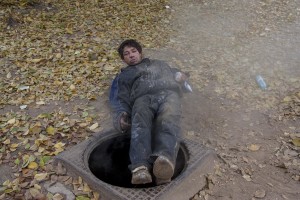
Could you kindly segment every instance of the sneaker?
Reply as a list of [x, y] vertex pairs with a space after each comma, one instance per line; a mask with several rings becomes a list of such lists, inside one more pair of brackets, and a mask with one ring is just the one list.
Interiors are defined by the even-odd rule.
[[147, 167], [143, 166], [142, 166], [135, 168], [132, 172], [132, 178], [131, 183], [134, 184], [143, 184], [150, 183], [152, 182], [152, 178]]
[[153, 173], [156, 178], [156, 184], [159, 185], [166, 183], [172, 182], [171, 181], [171, 179], [174, 173], [174, 164], [167, 158], [163, 156], [159, 156], [154, 163], [153, 169]]

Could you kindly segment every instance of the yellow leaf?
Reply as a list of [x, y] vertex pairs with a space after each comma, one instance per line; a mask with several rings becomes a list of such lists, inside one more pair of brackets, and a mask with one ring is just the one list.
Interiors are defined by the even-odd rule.
[[252, 151], [258, 151], [260, 148], [260, 146], [255, 144], [250, 144], [252, 145], [248, 146], [248, 149]]
[[39, 147], [38, 150], [39, 153], [43, 153], [41, 152], [45, 151], [45, 148], [41, 147]]
[[53, 84], [59, 86], [63, 85], [63, 82], [56, 80], [55, 80]]
[[3, 143], [4, 144], [10, 144], [10, 139], [6, 139]]
[[73, 34], [73, 32], [71, 28], [67, 28], [65, 29], [68, 34]]
[[6, 180], [5, 183], [4, 181], [2, 185], [5, 186], [9, 186], [10, 182], [11, 184], [10, 180]]
[[37, 184], [34, 184], [34, 188], [39, 189], [37, 190], [41, 190], [41, 186]]
[[40, 126], [36, 124], [36, 125], [31, 128], [30, 127], [30, 132], [33, 134], [38, 134], [42, 131], [41, 126]]
[[85, 192], [89, 192], [87, 193], [91, 192], [91, 190], [87, 183], [84, 183], [83, 191]]
[[100, 199], [100, 194], [97, 192], [93, 192], [93, 196], [94, 196], [93, 200], [95, 200]]
[[250, 176], [246, 174], [244, 175], [243, 176], [243, 177], [245, 180], [250, 182], [251, 180], [252, 182], [251, 176]]
[[33, 19], [29, 17], [25, 18], [30, 22], [34, 21], [33, 20]]
[[71, 84], [70, 86], [70, 90], [73, 91], [76, 89], [75, 85]]
[[34, 178], [35, 180], [40, 181], [45, 180], [48, 175], [48, 173], [39, 173], [35, 175]]
[[111, 71], [115, 70], [115, 67], [111, 66], [106, 66], [105, 65], [104, 70]]
[[29, 134], [30, 130], [26, 130], [23, 134], [24, 136], [25, 134], [25, 136]]
[[63, 147], [64, 145], [65, 147], [65, 143], [59, 142], [55, 144], [54, 147], [58, 149]]
[[97, 128], [98, 127], [98, 123], [94, 123], [93, 125], [88, 128], [91, 130], [93, 130]]
[[17, 148], [19, 144], [13, 143], [13, 145], [12, 143], [10, 147], [13, 148]]
[[35, 103], [38, 105], [43, 105], [47, 104], [43, 101], [39, 101]]
[[54, 200], [63, 200], [64, 198], [61, 194], [57, 193], [51, 198]]
[[85, 127], [88, 126], [88, 123], [79, 123], [80, 128], [81, 127]]
[[292, 100], [290, 96], [286, 96], [283, 100], [283, 102], [290, 102]]
[[295, 146], [300, 147], [300, 138], [294, 138], [292, 141], [292, 142]]
[[38, 197], [36, 196], [40, 195], [40, 193], [38, 189], [34, 188], [30, 188], [29, 190], [31, 195], [33, 196], [31, 197]]
[[30, 162], [28, 166], [29, 169], [37, 169], [38, 168], [38, 164], [35, 162]]
[[16, 120], [17, 119], [13, 118], [11, 119], [6, 123], [11, 124], [15, 124]]
[[12, 76], [10, 72], [6, 75], [7, 80], [8, 78], [9, 80]]
[[37, 63], [43, 60], [41, 59], [32, 59], [31, 62], [36, 63]]
[[48, 126], [46, 130], [46, 132], [50, 135], [54, 135], [56, 133], [56, 129], [52, 126]]
[[58, 54], [57, 53], [55, 57], [59, 59], [60, 57], [61, 59], [62, 55], [63, 54], [59, 53]]

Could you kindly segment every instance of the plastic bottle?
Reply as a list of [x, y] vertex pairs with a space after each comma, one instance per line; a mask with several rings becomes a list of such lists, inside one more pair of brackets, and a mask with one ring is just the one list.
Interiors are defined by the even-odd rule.
[[190, 85], [186, 80], [184, 83], [185, 89], [189, 92], [193, 92], [193, 91]]
[[264, 90], [266, 90], [267, 86], [264, 80], [261, 75], [257, 75], [256, 77], [256, 81], [260, 88]]

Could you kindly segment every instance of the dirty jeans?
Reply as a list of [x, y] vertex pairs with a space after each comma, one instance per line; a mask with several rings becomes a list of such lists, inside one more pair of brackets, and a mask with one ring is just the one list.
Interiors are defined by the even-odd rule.
[[150, 169], [156, 157], [162, 155], [168, 158], [175, 165], [177, 155], [179, 147], [180, 131], [181, 104], [179, 94], [173, 91], [164, 91], [156, 94], [151, 94], [142, 96], [135, 100], [132, 111], [131, 120], [132, 120], [130, 152], [129, 152], [131, 163], [129, 167], [132, 170], [139, 166], [144, 165]]

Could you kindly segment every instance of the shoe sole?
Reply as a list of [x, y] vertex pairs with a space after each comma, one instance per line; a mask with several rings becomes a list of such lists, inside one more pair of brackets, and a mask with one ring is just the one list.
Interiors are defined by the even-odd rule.
[[152, 182], [152, 178], [150, 174], [143, 173], [143, 174], [138, 177], [134, 178], [132, 178], [131, 183], [134, 184], [145, 184], [150, 183]]
[[163, 156], [159, 156], [154, 163], [153, 169], [153, 173], [155, 177], [159, 180], [166, 180], [168, 182], [172, 177], [174, 173], [174, 167], [170, 160]]

